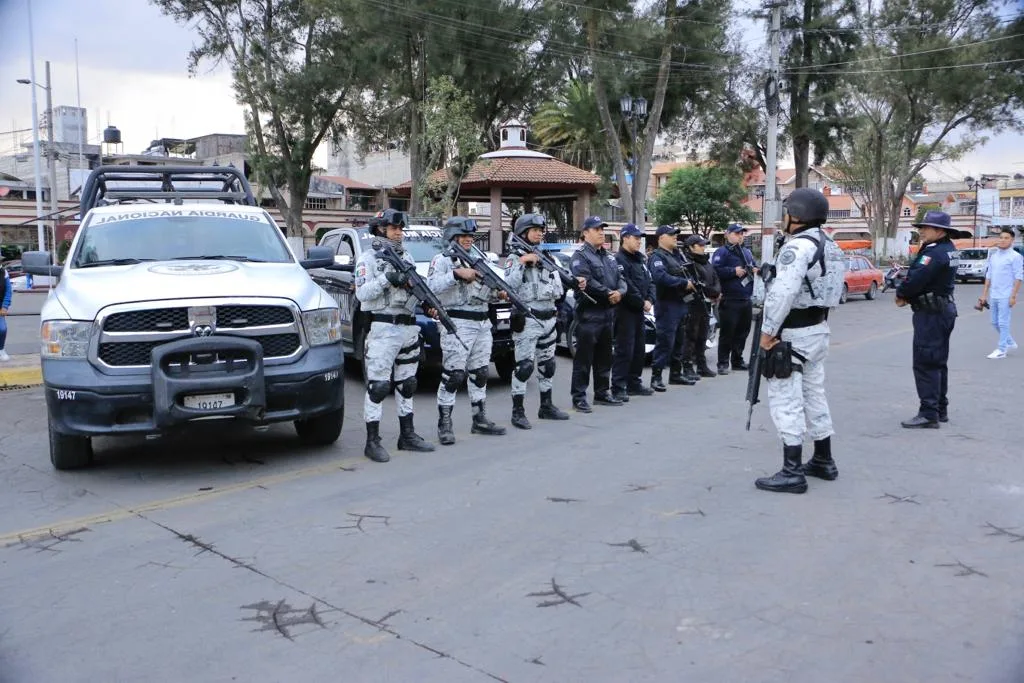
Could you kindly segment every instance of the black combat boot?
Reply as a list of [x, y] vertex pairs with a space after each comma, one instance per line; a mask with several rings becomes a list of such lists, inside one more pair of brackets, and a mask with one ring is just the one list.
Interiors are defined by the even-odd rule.
[[682, 365], [682, 369], [681, 369], [683, 376], [696, 382], [701, 379], [700, 375], [695, 371], [693, 364], [687, 362]]
[[538, 413], [538, 419], [557, 420], [569, 420], [569, 415], [555, 406], [552, 399], [552, 393], [550, 390], [545, 392], [540, 392], [540, 407]]
[[438, 435], [439, 441], [442, 445], [450, 445], [454, 444], [456, 440], [454, 435], [452, 419], [453, 406], [449, 406], [439, 405]]
[[404, 416], [399, 416], [400, 428], [400, 433], [397, 444], [398, 450], [407, 450], [417, 452], [431, 452], [435, 450], [435, 446], [425, 440], [415, 432], [414, 425], [414, 415], [411, 413]]
[[485, 401], [480, 401], [472, 404], [472, 423], [471, 432], [475, 434], [494, 435], [502, 435], [506, 434], [506, 429], [495, 424], [487, 418], [485, 408]]
[[825, 480], [830, 481], [837, 479], [838, 475], [838, 470], [834, 462], [831, 451], [831, 440], [829, 436], [825, 438], [814, 442], [814, 452], [812, 458], [802, 467], [802, 471], [805, 476], [811, 476]]
[[949, 423], [948, 408], [948, 404], [946, 405], [940, 405], [938, 413], [938, 421], [941, 423]]
[[719, 363], [717, 367], [717, 371], [718, 375], [728, 375], [730, 372], [729, 363], [722, 364], [724, 363]]
[[611, 391], [613, 397], [622, 403], [628, 403], [630, 399], [628, 391], [623, 387], [614, 387]]
[[532, 429], [532, 426], [525, 414], [524, 401], [524, 395], [512, 395], [513, 407], [511, 421], [512, 425], [520, 429], [527, 430]]
[[678, 385], [691, 386], [695, 384], [697, 381], [684, 374], [681, 366], [670, 368], [668, 383], [671, 385]]
[[656, 392], [665, 392], [667, 389], [662, 378], [662, 370], [658, 369], [652, 369], [652, 373], [650, 385], [652, 390]]
[[781, 492], [803, 494], [807, 489], [807, 483], [801, 467], [802, 459], [802, 446], [784, 446], [784, 465], [782, 469], [771, 477], [758, 478], [755, 482], [755, 486], [759, 489], [774, 492]]
[[379, 434], [379, 421], [366, 422], [367, 441], [364, 450], [364, 456], [376, 462], [384, 463], [390, 460], [389, 454], [381, 444], [381, 440]]
[[697, 371], [700, 377], [709, 378], [716, 377], [717, 373], [708, 366], [707, 362], [704, 358], [700, 358], [697, 363]]
[[653, 394], [653, 389], [645, 386], [641, 383], [640, 384], [632, 385], [627, 388], [627, 394], [630, 396], [649, 396]]

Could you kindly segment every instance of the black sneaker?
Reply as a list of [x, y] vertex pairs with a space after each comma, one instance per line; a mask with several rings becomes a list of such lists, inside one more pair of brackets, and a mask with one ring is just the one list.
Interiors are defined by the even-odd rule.
[[630, 400], [628, 391], [624, 389], [617, 389], [612, 392], [612, 397], [617, 400], [621, 403], [628, 403]]
[[730, 373], [729, 364], [718, 364], [717, 369], [718, 375], [727, 375]]
[[597, 404], [609, 406], [620, 406], [624, 403], [609, 392], [603, 392], [603, 393], [595, 395], [594, 399], [594, 403]]
[[650, 388], [642, 385], [638, 385], [627, 389], [627, 394], [630, 396], [650, 396], [655, 392]]
[[591, 413], [593, 412], [592, 408], [588, 402], [584, 399], [580, 400], [574, 400], [572, 404], [574, 409], [578, 412], [585, 413]]

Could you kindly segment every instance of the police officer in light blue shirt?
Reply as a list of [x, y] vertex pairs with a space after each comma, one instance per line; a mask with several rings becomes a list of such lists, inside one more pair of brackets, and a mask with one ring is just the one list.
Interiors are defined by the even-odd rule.
[[1007, 351], [1019, 348], [1011, 335], [1010, 328], [1011, 309], [1015, 304], [1018, 291], [1024, 278], [1024, 256], [1013, 249], [1015, 233], [1011, 227], [1003, 227], [1000, 232], [998, 247], [989, 253], [984, 289], [976, 308], [981, 309], [987, 304], [991, 309], [991, 320], [999, 335], [998, 347], [987, 357], [991, 359], [1005, 358]]

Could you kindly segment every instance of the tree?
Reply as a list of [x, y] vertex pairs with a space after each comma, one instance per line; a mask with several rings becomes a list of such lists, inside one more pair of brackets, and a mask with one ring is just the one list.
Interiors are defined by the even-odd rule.
[[[456, 87], [452, 78], [447, 75], [430, 80], [422, 107], [424, 127], [421, 145], [426, 157], [425, 169], [444, 168], [444, 178], [431, 180], [429, 170], [420, 183], [424, 207], [427, 212], [438, 216], [453, 215], [457, 204], [459, 187], [477, 157], [484, 151], [473, 115], [473, 104], [470, 97]], [[433, 196], [441, 196], [439, 201], [433, 202]]]
[[[1024, 128], [1022, 116], [1021, 62], [1006, 61], [1004, 55], [1022, 40], [1011, 27], [1003, 26], [997, 12], [1003, 5], [993, 0], [885, 0], [871, 20], [879, 29], [862, 51], [863, 58], [848, 71], [849, 85], [844, 91], [856, 125], [852, 139], [833, 155], [832, 164], [846, 184], [861, 188], [866, 215], [880, 251], [892, 254], [904, 196], [911, 181], [930, 163], [955, 159], [985, 141], [982, 133]], [[908, 15], [942, 29], [928, 32], [901, 30]]]
[[673, 172], [660, 192], [655, 207], [655, 218], [661, 224], [675, 224], [685, 221], [694, 233], [707, 239], [714, 230], [724, 230], [730, 222], [752, 222], [755, 218], [755, 214], [742, 203], [747, 194], [742, 184], [742, 177], [739, 171], [730, 167], [704, 165], [681, 168]]
[[[676, 0], [665, 0], [641, 10], [622, 0], [595, 0], [578, 9], [578, 21], [586, 38], [588, 64], [603, 130], [606, 152], [612, 163], [612, 168], [627, 220], [642, 226], [645, 221], [645, 205], [655, 143], [660, 133], [684, 112], [692, 116], [721, 84], [721, 76], [716, 73], [728, 56], [725, 52], [725, 29], [729, 7], [725, 0], [692, 0], [683, 4]], [[637, 147], [631, 155], [632, 186], [627, 177], [627, 160], [620, 143], [620, 128], [611, 112], [623, 92], [637, 96], [650, 90], [653, 83], [653, 96], [646, 121], [638, 136]], [[569, 10], [564, 25], [571, 28], [573, 24]]]
[[792, 142], [797, 188], [806, 187], [812, 152], [814, 164], [819, 164], [840, 145], [848, 131], [849, 119], [841, 114], [839, 106], [840, 87], [846, 65], [853, 61], [860, 42], [859, 32], [849, 30], [856, 19], [858, 7], [855, 0], [802, 0], [794, 11], [784, 12], [782, 26], [784, 36], [790, 36], [782, 61], [785, 70], [781, 84], [783, 92], [789, 93], [789, 115], [788, 132]]
[[[246, 124], [251, 144], [250, 157], [258, 182], [266, 187], [284, 216], [290, 238], [304, 235], [302, 215], [309, 188], [314, 153], [325, 137], [343, 130], [341, 113], [348, 98], [359, 91], [354, 79], [358, 70], [357, 49], [351, 42], [348, 28], [340, 19], [319, 12], [302, 0], [151, 0], [165, 13], [180, 23], [194, 26], [199, 41], [189, 54], [189, 71], [195, 75], [202, 61], [226, 62], [231, 70], [238, 102], [245, 108]], [[287, 188], [287, 200], [281, 189]]]
[[593, 87], [591, 83], [577, 79], [569, 82], [564, 89], [554, 100], [543, 103], [531, 120], [531, 131], [545, 150], [565, 162], [598, 173], [603, 169], [610, 169], [610, 160], [606, 152], [603, 132]]

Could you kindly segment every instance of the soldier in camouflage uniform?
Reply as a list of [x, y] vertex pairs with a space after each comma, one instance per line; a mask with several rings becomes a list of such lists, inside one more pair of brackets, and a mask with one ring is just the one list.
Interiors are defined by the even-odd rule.
[[[394, 390], [400, 425], [400, 434], [397, 444], [399, 450], [430, 452], [435, 448], [415, 433], [413, 418], [413, 397], [418, 384], [416, 378], [421, 342], [416, 317], [417, 299], [408, 292], [408, 278], [378, 257], [373, 248], [364, 250], [355, 269], [355, 293], [363, 311], [369, 314], [371, 325], [365, 341], [364, 355], [367, 389], [364, 404], [364, 417], [367, 433], [364, 456], [377, 462], [386, 462], [391, 458], [380, 442], [379, 425], [382, 414], [382, 401]], [[411, 255], [402, 249], [402, 234], [405, 224], [402, 214], [389, 208], [372, 222], [370, 229], [377, 239], [386, 239], [407, 262], [416, 264]]]
[[[820, 227], [827, 219], [829, 207], [826, 197], [816, 190], [801, 187], [788, 196], [784, 204], [786, 211], [784, 231], [793, 237], [779, 252], [775, 267], [775, 277], [766, 294], [760, 340], [769, 392], [771, 417], [783, 443], [784, 463], [782, 470], [770, 477], [758, 478], [755, 483], [758, 489], [777, 492], [804, 493], [807, 488], [805, 474], [832, 481], [839, 475], [831, 454], [832, 423], [824, 385], [829, 340], [828, 311], [839, 303], [844, 281], [843, 253]], [[802, 465], [802, 445], [806, 430], [814, 441], [814, 454], [806, 465]], [[785, 376], [787, 362], [792, 362], [792, 374]]]
[[[472, 434], [505, 435], [506, 429], [491, 422], [486, 415], [486, 388], [488, 380], [493, 339], [488, 305], [500, 294], [485, 286], [473, 268], [461, 267], [458, 259], [443, 251], [432, 258], [428, 278], [429, 287], [435, 292], [457, 328], [458, 338], [440, 327], [440, 341], [443, 357], [443, 370], [437, 394], [439, 416], [438, 433], [441, 445], [455, 444], [452, 417], [457, 392], [462, 383], [468, 379], [468, 388], [472, 409]], [[446, 220], [443, 239], [446, 245], [456, 239], [464, 250], [472, 250], [477, 227], [475, 220], [457, 216]]]
[[[552, 399], [553, 377], [556, 369], [555, 352], [557, 337], [557, 303], [565, 294], [559, 274], [539, 268], [539, 256], [527, 253], [510, 257], [505, 273], [505, 280], [522, 301], [529, 305], [537, 320], [526, 317], [522, 330], [513, 332], [516, 365], [511, 384], [513, 405], [512, 424], [519, 429], [531, 429], [532, 425], [526, 416], [524, 403], [527, 381], [536, 368], [540, 393], [539, 419], [568, 420], [570, 416], [555, 406]], [[531, 244], [538, 245], [542, 242], [546, 227], [546, 220], [539, 214], [525, 214], [516, 221], [514, 228], [515, 234]], [[584, 288], [586, 281], [581, 279]]]

